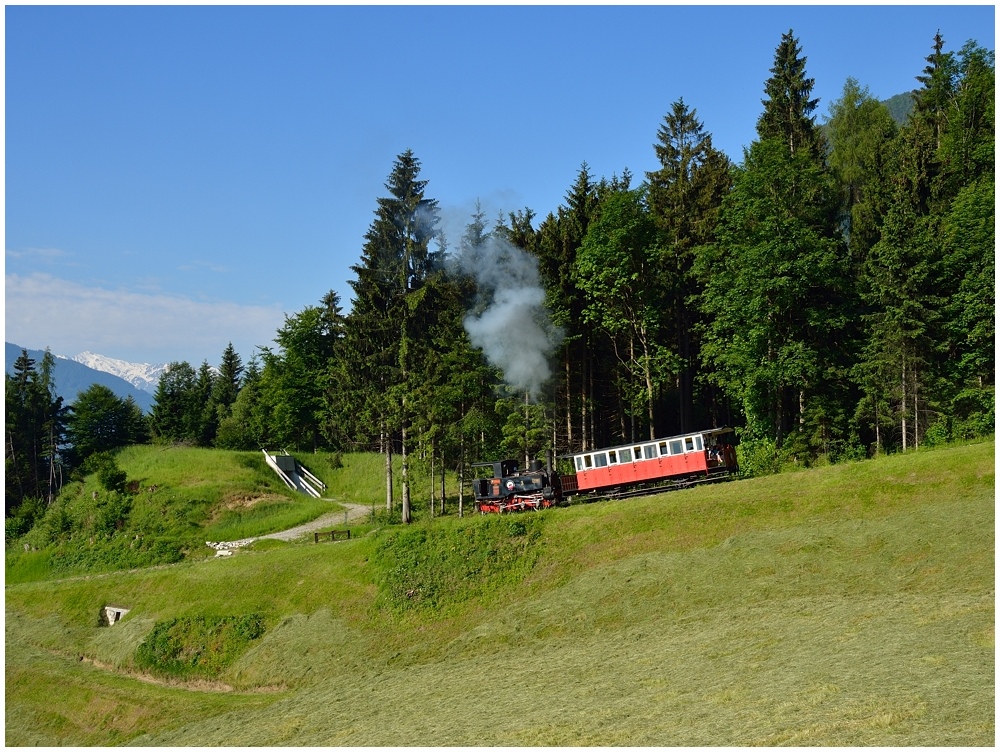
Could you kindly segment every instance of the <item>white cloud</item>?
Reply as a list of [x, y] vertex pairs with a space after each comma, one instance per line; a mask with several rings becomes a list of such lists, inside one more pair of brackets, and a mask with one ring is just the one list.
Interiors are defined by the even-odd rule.
[[5, 278], [5, 340], [32, 349], [50, 348], [54, 354], [71, 356], [86, 350], [129, 361], [151, 363], [186, 360], [196, 367], [204, 360], [215, 365], [229, 341], [246, 362], [257, 346], [271, 345], [278, 328], [284, 323], [284, 314], [278, 306], [254, 306], [225, 301], [198, 301], [176, 296], [90, 287], [42, 273], [27, 275], [7, 274]]
[[55, 248], [25, 248], [21, 249], [5, 249], [5, 254], [7, 258], [18, 260], [24, 259], [31, 260], [36, 262], [49, 263], [62, 260], [69, 258], [70, 254], [61, 249]]

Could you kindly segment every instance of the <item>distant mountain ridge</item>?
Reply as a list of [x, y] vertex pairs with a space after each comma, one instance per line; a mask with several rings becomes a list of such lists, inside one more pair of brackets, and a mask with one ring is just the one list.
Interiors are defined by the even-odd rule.
[[137, 388], [149, 393], [154, 393], [160, 378], [167, 368], [167, 364], [133, 363], [85, 351], [71, 358], [75, 362], [80, 363], [92, 369], [116, 376], [128, 382]]
[[[151, 412], [154, 402], [153, 394], [138, 388], [127, 380], [111, 373], [94, 368], [64, 356], [55, 356], [55, 365], [53, 377], [56, 394], [63, 397], [65, 404], [72, 404], [80, 393], [96, 383], [107, 387], [121, 398], [132, 397], [140, 408], [146, 413]], [[44, 351], [28, 349], [5, 341], [5, 372], [12, 375], [14, 363], [21, 354], [22, 349], [26, 349], [29, 357], [35, 361], [37, 367], [44, 355]]]
[[895, 122], [901, 126], [905, 124], [914, 107], [914, 92], [906, 92], [894, 96], [882, 102], [889, 110]]

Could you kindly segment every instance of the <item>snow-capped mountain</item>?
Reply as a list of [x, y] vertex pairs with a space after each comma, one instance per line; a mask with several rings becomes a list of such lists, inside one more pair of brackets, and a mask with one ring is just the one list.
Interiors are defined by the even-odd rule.
[[[56, 355], [54, 361], [53, 384], [56, 394], [62, 397], [67, 405], [73, 404], [79, 394], [95, 384], [99, 384], [108, 388], [122, 399], [132, 398], [144, 412], [149, 413], [152, 409], [154, 402], [154, 395], [113, 374], [95, 369], [66, 357]], [[37, 350], [29, 350], [13, 343], [5, 342], [5, 372], [13, 375], [14, 365], [24, 350], [37, 367], [45, 356], [45, 351]]]
[[149, 393], [155, 393], [159, 379], [168, 366], [165, 364], [133, 363], [85, 351], [69, 359], [93, 369], [116, 376], [128, 382], [137, 388]]

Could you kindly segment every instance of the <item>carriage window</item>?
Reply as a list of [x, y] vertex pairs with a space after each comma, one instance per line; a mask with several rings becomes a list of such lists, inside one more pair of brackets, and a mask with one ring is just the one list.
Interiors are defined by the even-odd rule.
[[604, 467], [608, 465], [607, 455], [602, 452], [594, 455], [594, 459], [595, 467]]
[[589, 469], [593, 467], [592, 455], [586, 455], [584, 458], [586, 468]]
[[[610, 464], [617, 464], [618, 461], [615, 450], [609, 450], [608, 455]], [[622, 461], [627, 461], [623, 455]]]
[[638, 461], [642, 459], [642, 447], [637, 446], [633, 448], [633, 456], [635, 461]]
[[694, 445], [692, 436], [685, 438], [685, 452], [689, 452], [694, 450]]
[[653, 459], [656, 455], [656, 449], [655, 445], [652, 444], [643, 446], [644, 452], [644, 459]]
[[683, 453], [683, 446], [682, 441], [678, 439], [679, 440], [672, 440], [670, 443], [670, 451], [672, 455], [675, 455]]
[[632, 462], [632, 450], [628, 448], [624, 448], [619, 450], [620, 458], [622, 462]]
[[584, 468], [583, 461], [583, 457], [577, 455], [576, 460], [576, 469], [581, 472]]
[[695, 439], [695, 446], [697, 450], [701, 451], [705, 448], [703, 446], [702, 437], [700, 436], [696, 436]]
[[659, 442], [659, 452], [660, 456], [668, 456], [669, 453], [667, 443], [665, 442]]

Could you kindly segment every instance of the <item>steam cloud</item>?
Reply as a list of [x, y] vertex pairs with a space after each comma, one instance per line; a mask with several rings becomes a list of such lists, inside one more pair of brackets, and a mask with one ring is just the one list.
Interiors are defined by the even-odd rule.
[[562, 339], [563, 332], [553, 324], [544, 305], [545, 295], [540, 279], [537, 258], [503, 240], [492, 237], [474, 249], [467, 249], [455, 259], [460, 271], [473, 277], [478, 284], [481, 300], [475, 312], [471, 312], [464, 318], [464, 326], [474, 346], [483, 350], [489, 362], [502, 370], [506, 383], [517, 391], [527, 391], [532, 400], [537, 400], [545, 383], [552, 375], [547, 357]]

